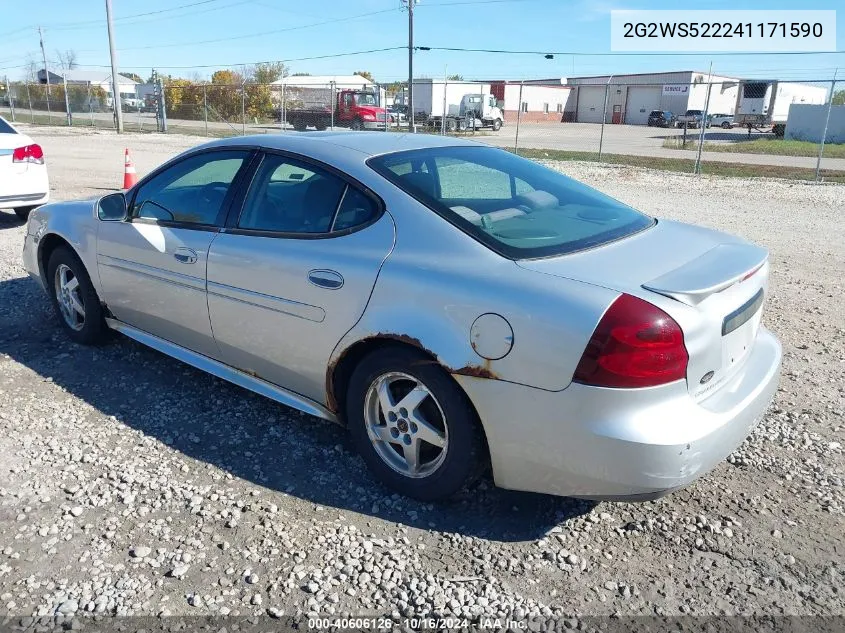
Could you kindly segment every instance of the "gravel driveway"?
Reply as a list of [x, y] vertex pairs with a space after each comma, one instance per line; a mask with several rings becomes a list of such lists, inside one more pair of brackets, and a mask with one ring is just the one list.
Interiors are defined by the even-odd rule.
[[[784, 374], [773, 406], [752, 437], [715, 471], [689, 488], [653, 503], [600, 504], [497, 490], [489, 481], [448, 505], [425, 505], [389, 494], [370, 478], [342, 429], [263, 399], [120, 337], [100, 348], [77, 347], [63, 335], [46, 299], [20, 266], [23, 228], [11, 212], [0, 213], [0, 618], [89, 612], [109, 614], [399, 614], [452, 613], [473, 619], [486, 615], [523, 619], [529, 615], [782, 614], [845, 615], [843, 445], [845, 433], [845, 320], [842, 307], [845, 264], [845, 187], [690, 176], [569, 162], [554, 166], [654, 215], [703, 224], [742, 235], [771, 249], [772, 279], [764, 320], [784, 344]], [[121, 183], [123, 146], [130, 146], [141, 174], [197, 139], [38, 129], [28, 131], [46, 148], [54, 200], [98, 194]]]

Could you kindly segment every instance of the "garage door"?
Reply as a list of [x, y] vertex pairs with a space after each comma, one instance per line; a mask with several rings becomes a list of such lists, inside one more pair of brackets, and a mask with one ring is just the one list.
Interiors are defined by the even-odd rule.
[[661, 102], [662, 86], [629, 86], [627, 94], [627, 98], [625, 124], [643, 125], [647, 125], [649, 113], [653, 110], [661, 109]]
[[578, 86], [577, 118], [577, 122], [602, 123], [602, 114], [604, 109], [605, 91], [605, 86]]

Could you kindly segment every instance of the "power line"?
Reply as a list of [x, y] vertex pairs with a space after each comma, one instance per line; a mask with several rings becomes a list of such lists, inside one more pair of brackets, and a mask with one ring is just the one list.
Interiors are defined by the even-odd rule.
[[[115, 18], [115, 22], [120, 26], [126, 26], [138, 24], [146, 24], [165, 19], [176, 19], [186, 17], [192, 17], [202, 14], [247, 4], [251, 0], [241, 0], [229, 4], [198, 10], [191, 10], [187, 12], [176, 15], [166, 15], [162, 17], [154, 17], [151, 19], [144, 19], [161, 14], [184, 9], [194, 5], [188, 5], [128, 16], [121, 18]], [[78, 30], [88, 30], [100, 27], [104, 24], [104, 21], [97, 21], [92, 24], [73, 26], [60, 26], [54, 27], [49, 30], [59, 30], [63, 31]]]
[[[397, 46], [330, 54], [284, 59], [255, 61], [226, 64], [212, 64], [172, 66], [156, 64], [155, 68], [173, 70], [185, 70], [205, 68], [212, 68], [219, 69], [275, 63], [284, 63], [337, 58], [407, 49], [406, 45]], [[77, 64], [81, 68], [110, 68], [110, 65], [98, 64]], [[150, 66], [137, 66], [121, 65], [124, 70], [145, 70]], [[12, 66], [0, 68], [0, 70], [18, 68], [24, 68], [28, 65]]]
[[[198, 0], [198, 1], [174, 7], [130, 15], [119, 18], [115, 18], [115, 21], [125, 20], [164, 13], [197, 6], [210, 4], [215, 2], [219, 2], [222, 0]], [[106, 19], [88, 20], [56, 23], [52, 25], [47, 24], [44, 28], [51, 30], [62, 30], [70, 28], [77, 28], [86, 25], [102, 25], [106, 24]], [[31, 26], [23, 27], [12, 33], [29, 29], [36, 28], [36, 24]]]
[[620, 51], [614, 52], [594, 52], [552, 51], [548, 50], [540, 51], [465, 48], [453, 47], [439, 47], [417, 46], [415, 50], [428, 51], [466, 52], [494, 54], [527, 55], [554, 55], [587, 57], [598, 56], [602, 57], [611, 56], [631, 57], [636, 56], [693, 56], [702, 57], [725, 56], [755, 56], [778, 55], [812, 55], [845, 54], [845, 50], [827, 51], [785, 51], [763, 52], [739, 51], [691, 52], [624, 52]]
[[121, 48], [120, 51], [141, 50], [149, 50], [206, 44], [245, 39], [305, 29], [328, 24], [342, 22], [369, 16], [397, 11], [399, 9], [386, 9], [347, 17], [337, 18], [309, 24], [286, 28], [234, 36], [198, 41], [180, 42], [169, 44], [163, 44], [134, 47], [129, 47]]

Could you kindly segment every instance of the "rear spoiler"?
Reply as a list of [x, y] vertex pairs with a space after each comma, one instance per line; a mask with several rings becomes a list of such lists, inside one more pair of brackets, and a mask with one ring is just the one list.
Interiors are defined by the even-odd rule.
[[752, 244], [720, 244], [697, 258], [642, 285], [646, 289], [669, 297], [690, 305], [697, 305], [712, 294], [719, 292], [739, 282], [752, 275], [764, 265], [768, 257], [768, 250]]

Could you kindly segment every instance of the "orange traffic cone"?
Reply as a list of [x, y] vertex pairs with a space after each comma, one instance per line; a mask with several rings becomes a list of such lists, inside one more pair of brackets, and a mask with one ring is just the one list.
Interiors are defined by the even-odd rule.
[[125, 148], [125, 165], [123, 185], [123, 189], [128, 189], [135, 185], [138, 180], [134, 164], [130, 156], [128, 148]]

